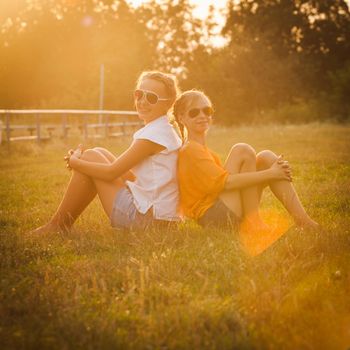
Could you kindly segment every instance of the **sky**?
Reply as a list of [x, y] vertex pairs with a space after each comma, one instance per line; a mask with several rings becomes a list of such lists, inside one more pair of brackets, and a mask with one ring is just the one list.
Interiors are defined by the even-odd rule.
[[[196, 6], [196, 9], [194, 13], [196, 17], [203, 18], [207, 16], [209, 6], [212, 5], [217, 9], [221, 9], [225, 7], [227, 0], [190, 0], [190, 4], [191, 3]], [[142, 3], [148, 1], [146, 0], [126, 0], [131, 4], [136, 6], [141, 4]]]
[[[200, 18], [205, 18], [208, 13], [208, 9], [210, 5], [213, 5], [217, 10], [224, 9], [226, 5], [227, 1], [228, 0], [189, 0], [192, 4], [196, 6], [196, 8], [194, 12], [195, 16], [199, 17]], [[131, 4], [137, 6], [144, 2], [147, 2], [147, 0], [126, 0]], [[220, 16], [218, 12], [218, 19], [222, 19], [220, 20], [223, 21], [223, 16]], [[345, 0], [345, 1], [348, 5], [350, 8], [350, 0]], [[240, 0], [236, 0], [238, 4], [239, 1]]]
[[[193, 13], [195, 17], [203, 19], [207, 17], [210, 5], [215, 8], [214, 15], [215, 22], [217, 23], [217, 27], [213, 29], [212, 45], [217, 47], [225, 45], [226, 41], [220, 34], [225, 22], [225, 12], [226, 8], [227, 0], [189, 0], [189, 2], [195, 6]], [[7, 9], [9, 11], [4, 11], [10, 13], [12, 8], [16, 8], [15, 4], [17, 0], [0, 0], [0, 23], [1, 21], [1, 10]], [[130, 5], [137, 6], [150, 0], [126, 0]], [[350, 7], [350, 0], [345, 0], [349, 7]], [[241, 0], [235, 0], [238, 4]]]
[[[195, 6], [193, 13], [195, 17], [202, 19], [206, 18], [208, 14], [209, 8], [210, 6], [214, 6], [215, 10], [216, 10], [214, 15], [217, 25], [217, 29], [216, 27], [214, 32], [218, 34], [212, 38], [212, 46], [223, 46], [227, 40], [220, 36], [220, 32], [225, 22], [225, 17], [223, 11], [225, 11], [227, 0], [189, 0], [189, 2]], [[127, 0], [127, 2], [134, 6], [137, 6], [148, 1], [146, 0]], [[239, 2], [239, 0], [236, 1]]]
[[[204, 19], [208, 14], [209, 7], [212, 5], [216, 9], [214, 17], [218, 26], [215, 30], [216, 35], [213, 36], [212, 41], [212, 45], [218, 47], [223, 46], [226, 42], [225, 38], [224, 38], [219, 34], [223, 26], [225, 21], [225, 17], [224, 13], [226, 6], [227, 0], [189, 0], [189, 2], [195, 6], [193, 13], [196, 17]], [[127, 2], [134, 6], [137, 6], [148, 1], [146, 0], [127, 0]], [[349, 7], [350, 9], [350, 0], [345, 0]], [[241, 0], [236, 0], [237, 4]]]

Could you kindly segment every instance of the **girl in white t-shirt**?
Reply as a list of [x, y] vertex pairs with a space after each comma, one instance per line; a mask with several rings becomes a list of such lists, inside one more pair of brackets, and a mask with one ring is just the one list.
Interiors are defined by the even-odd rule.
[[138, 80], [134, 96], [136, 109], [140, 118], [145, 122], [145, 126], [134, 134], [133, 141], [128, 149], [117, 157], [104, 148], [94, 148], [83, 151], [80, 145], [76, 151], [70, 151], [66, 157], [67, 167], [73, 170], [71, 178], [63, 198], [56, 212], [48, 223], [32, 232], [39, 233], [54, 230], [69, 229], [77, 218], [97, 194], [113, 227], [126, 228], [143, 228], [154, 223], [167, 223], [178, 221], [177, 209], [179, 196], [176, 175], [176, 171], [178, 150], [181, 146], [181, 140], [167, 118], [167, 113], [172, 106], [177, 96], [177, 85], [174, 76], [158, 72], [143, 72]]

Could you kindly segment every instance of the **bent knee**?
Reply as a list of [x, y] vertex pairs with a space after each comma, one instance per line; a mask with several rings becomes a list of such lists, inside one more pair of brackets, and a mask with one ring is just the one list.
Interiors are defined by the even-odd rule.
[[257, 161], [257, 169], [259, 170], [269, 168], [277, 159], [278, 158], [276, 154], [270, 150], [264, 150], [260, 152], [259, 152], [256, 157]]
[[106, 152], [107, 150], [105, 148], [101, 147], [95, 147], [91, 150], [94, 150], [100, 152]]
[[80, 159], [88, 161], [92, 161], [101, 160], [102, 156], [101, 158], [101, 153], [94, 149], [88, 149], [86, 150], [85, 150], [80, 158]]
[[232, 152], [246, 158], [254, 158], [256, 157], [256, 153], [254, 149], [251, 145], [244, 143], [237, 143], [232, 147], [231, 152]]

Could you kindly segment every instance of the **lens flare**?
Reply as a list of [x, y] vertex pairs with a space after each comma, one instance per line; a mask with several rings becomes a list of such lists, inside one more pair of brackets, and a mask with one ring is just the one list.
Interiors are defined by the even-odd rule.
[[255, 220], [251, 218], [247, 218], [241, 223], [239, 233], [239, 239], [243, 250], [249, 255], [253, 257], [258, 255], [264, 252], [276, 242], [288, 231], [291, 226], [289, 219], [281, 213], [273, 210], [261, 211], [260, 215], [263, 221], [259, 220]]
[[87, 27], [88, 27], [92, 26], [94, 21], [92, 17], [87, 15], [88, 16], [83, 17], [82, 21], [81, 22], [82, 26]]

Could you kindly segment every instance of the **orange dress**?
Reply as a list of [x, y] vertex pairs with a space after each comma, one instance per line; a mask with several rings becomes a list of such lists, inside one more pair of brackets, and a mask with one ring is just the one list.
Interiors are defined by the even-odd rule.
[[179, 150], [178, 163], [178, 178], [180, 194], [180, 207], [183, 215], [193, 219], [198, 219], [214, 204], [225, 185], [229, 172], [224, 169], [218, 156], [208, 148], [194, 141], [189, 141]]
[[[218, 156], [208, 148], [194, 141], [189, 141], [180, 149], [178, 159], [178, 178], [180, 194], [180, 204], [183, 215], [190, 218], [197, 220], [202, 217], [205, 213], [216, 201], [221, 191], [223, 191], [229, 173], [223, 167]], [[280, 238], [288, 229], [290, 225], [286, 219], [281, 215], [270, 210], [269, 212], [262, 213], [265, 221], [269, 225], [266, 229], [247, 220], [243, 220], [239, 228], [239, 239], [242, 249], [251, 256], [256, 256], [262, 253]]]

